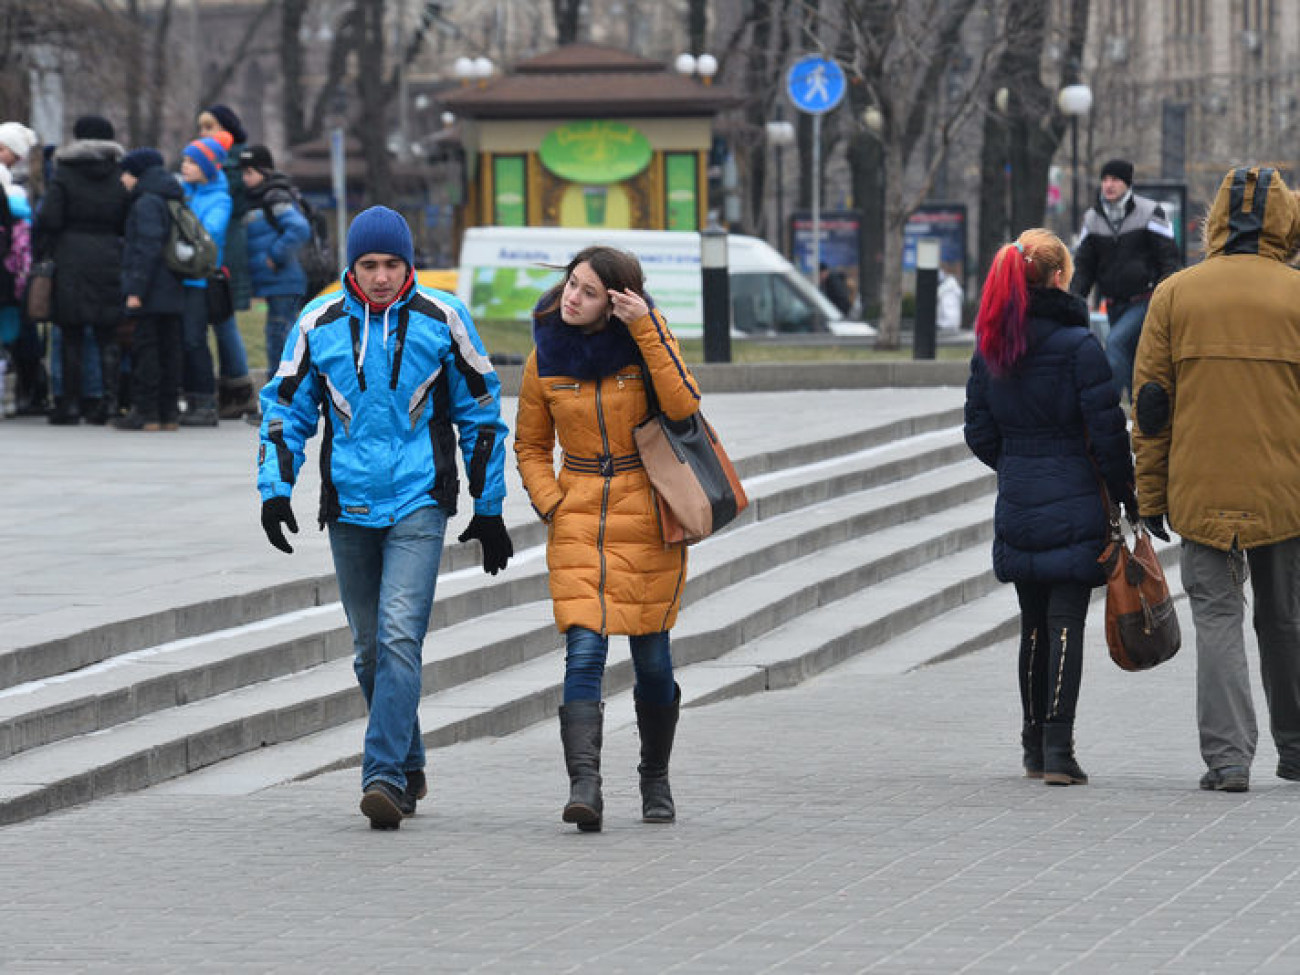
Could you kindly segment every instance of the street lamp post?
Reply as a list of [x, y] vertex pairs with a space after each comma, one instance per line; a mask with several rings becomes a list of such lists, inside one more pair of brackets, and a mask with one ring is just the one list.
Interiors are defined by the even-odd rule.
[[775, 149], [776, 181], [776, 216], [778, 249], [784, 256], [788, 253], [786, 243], [784, 192], [783, 149], [795, 143], [796, 133], [793, 123], [779, 118], [766, 123], [766, 133], [768, 142]]
[[1078, 118], [1090, 111], [1093, 99], [1091, 89], [1086, 84], [1073, 84], [1062, 89], [1058, 96], [1058, 104], [1062, 112], [1069, 117], [1071, 126], [1072, 194], [1072, 220], [1071, 235], [1077, 235], [1080, 226], [1079, 205], [1078, 132]]

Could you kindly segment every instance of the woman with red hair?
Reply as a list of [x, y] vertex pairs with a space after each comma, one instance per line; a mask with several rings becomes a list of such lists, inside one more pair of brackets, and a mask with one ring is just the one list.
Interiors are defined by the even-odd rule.
[[1098, 481], [1135, 516], [1134, 475], [1127, 428], [1104, 352], [1090, 331], [1086, 302], [1067, 290], [1073, 269], [1069, 251], [1055, 233], [1035, 227], [998, 251], [985, 283], [975, 327], [977, 348], [972, 358], [965, 411], [965, 440], [975, 456], [998, 472], [993, 561], [998, 580], [1014, 583], [1022, 615], [1018, 673], [1023, 717], [1022, 740], [1025, 775], [1053, 785], [1085, 784], [1088, 779], [1073, 754], [1073, 727], [1082, 671], [1083, 629], [1092, 589], [1105, 583], [1105, 574], [1097, 560], [1108, 540], [1109, 518]]

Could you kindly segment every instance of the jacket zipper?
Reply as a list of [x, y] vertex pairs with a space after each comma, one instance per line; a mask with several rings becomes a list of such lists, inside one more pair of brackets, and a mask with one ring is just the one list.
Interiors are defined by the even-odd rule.
[[576, 392], [580, 390], [580, 383], [551, 383], [551, 391], [559, 391], [570, 390]]
[[[604, 544], [608, 503], [610, 491], [611, 478], [604, 478], [597, 544], [599, 559], [599, 572], [598, 595], [601, 612], [600, 634], [605, 635], [607, 626], [607, 609], [605, 596], [607, 568]], [[596, 412], [602, 441], [602, 453], [607, 456], [610, 452], [608, 436], [604, 418], [601, 391], [602, 380], [598, 378], [596, 382], [595, 395]]]

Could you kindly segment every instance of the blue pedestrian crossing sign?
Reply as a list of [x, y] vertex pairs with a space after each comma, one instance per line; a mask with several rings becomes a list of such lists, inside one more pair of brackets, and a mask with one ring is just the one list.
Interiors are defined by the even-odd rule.
[[819, 115], [831, 111], [841, 102], [846, 92], [846, 79], [843, 70], [834, 60], [815, 55], [807, 55], [796, 61], [787, 72], [787, 93], [794, 106], [805, 113]]

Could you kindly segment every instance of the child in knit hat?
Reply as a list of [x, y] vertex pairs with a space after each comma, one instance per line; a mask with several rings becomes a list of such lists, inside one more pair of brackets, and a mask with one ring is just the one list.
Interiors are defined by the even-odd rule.
[[[185, 279], [185, 307], [183, 319], [183, 342], [182, 379], [186, 408], [180, 423], [186, 426], [214, 426], [218, 424], [215, 374], [207, 336], [209, 322], [207, 290], [210, 284], [204, 279]], [[232, 205], [231, 197], [222, 168], [226, 160], [226, 150], [216, 138], [204, 136], [188, 144], [182, 152], [180, 177], [185, 185], [186, 201], [218, 246], [221, 264]]]

